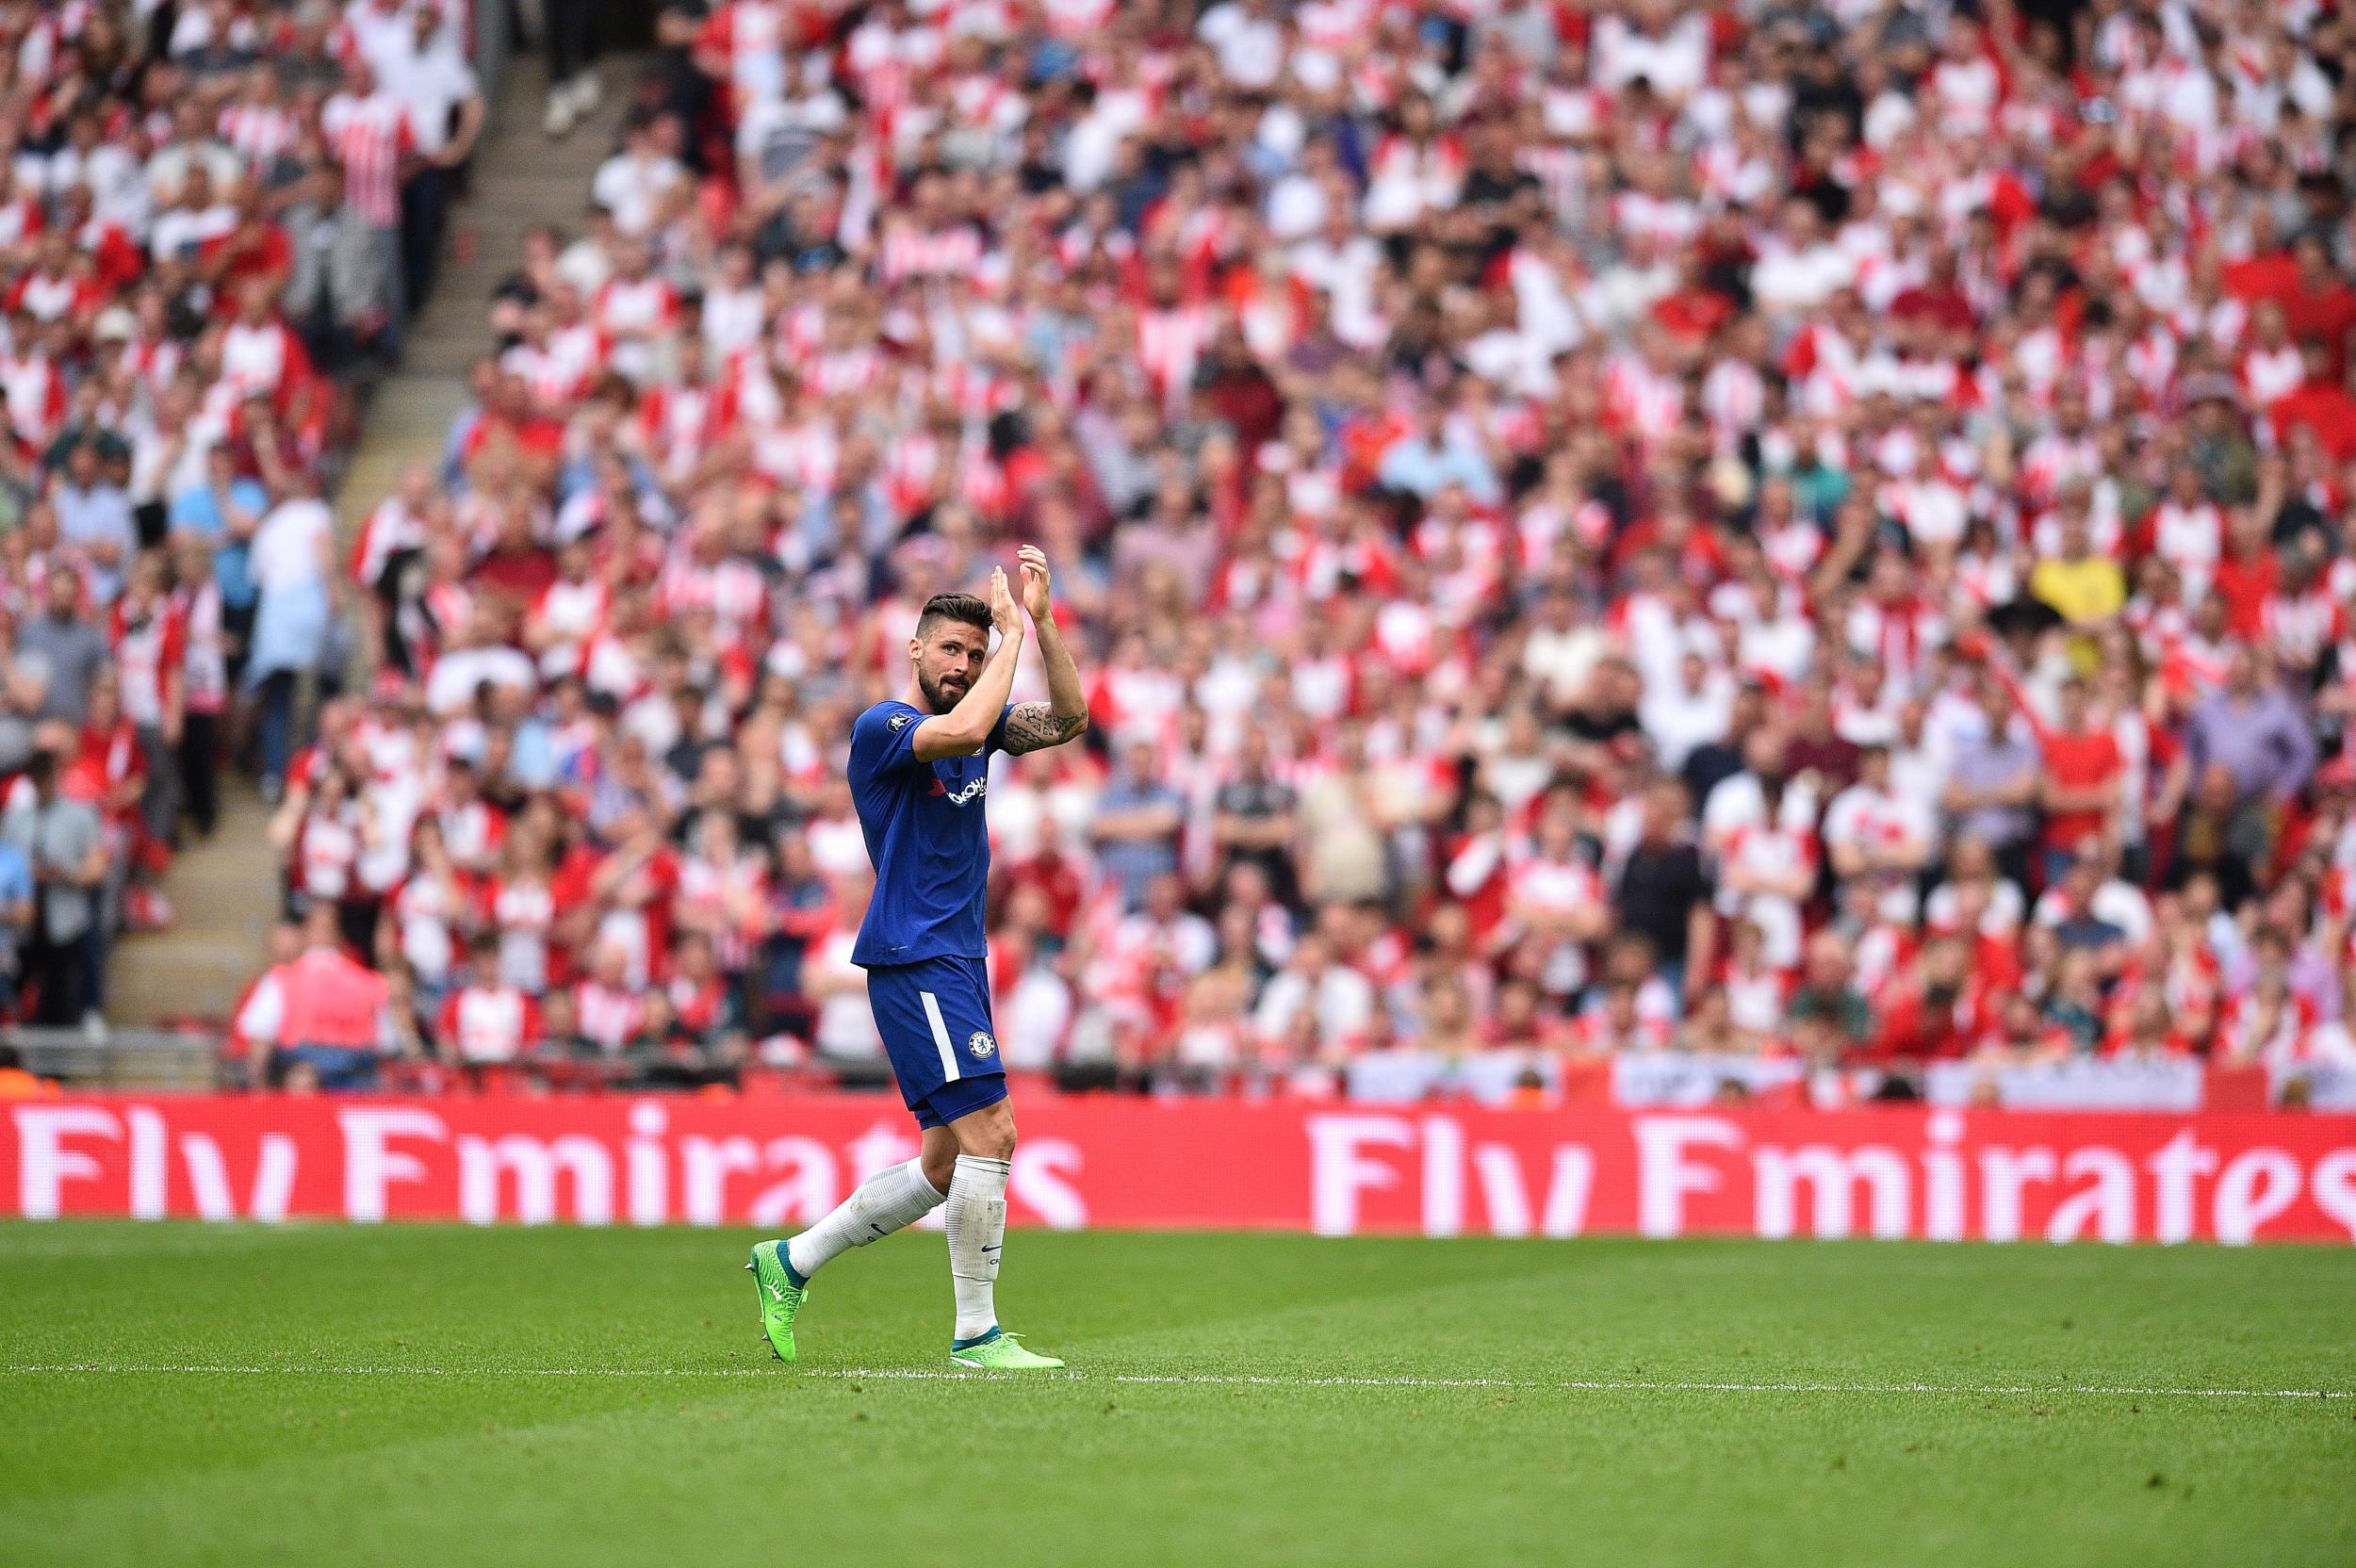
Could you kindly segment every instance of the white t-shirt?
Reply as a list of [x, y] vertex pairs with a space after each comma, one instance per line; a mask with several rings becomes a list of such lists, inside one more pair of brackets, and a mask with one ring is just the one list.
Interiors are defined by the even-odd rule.
[[1818, 307], [1837, 289], [1855, 282], [1855, 267], [1832, 245], [1820, 242], [1804, 251], [1780, 246], [1771, 247], [1754, 267], [1752, 277], [1753, 293], [1762, 310], [1770, 316], [1790, 315]]
[[1662, 768], [1675, 773], [1697, 746], [1726, 738], [1734, 693], [1733, 680], [1723, 672], [1714, 671], [1705, 677], [1700, 692], [1689, 692], [1681, 679], [1647, 694], [1638, 713], [1644, 732], [1656, 748]]
[[249, 567], [255, 584], [264, 594], [304, 588], [325, 580], [327, 547], [333, 536], [334, 518], [325, 502], [316, 498], [295, 498], [281, 503], [267, 515], [256, 531], [250, 549]]
[[457, 106], [480, 94], [477, 75], [445, 31], [421, 54], [407, 38], [375, 65], [385, 89], [410, 106], [412, 130], [419, 153], [430, 155], [440, 153], [449, 144], [452, 114]]
[[610, 158], [599, 169], [593, 182], [593, 200], [611, 213], [616, 227], [622, 232], [635, 237], [652, 229], [663, 196], [684, 179], [684, 172], [675, 160], [658, 157], [640, 158], [624, 152]]
[[414, 17], [409, 5], [398, 2], [389, 8], [366, 0], [345, 8], [343, 20], [354, 52], [367, 61], [387, 87], [405, 99], [406, 95], [391, 80], [392, 69], [401, 55], [409, 52], [414, 37]]
[[530, 690], [535, 685], [535, 672], [530, 658], [518, 650], [504, 645], [454, 650], [436, 660], [427, 684], [426, 699], [429, 710], [439, 716], [458, 712], [471, 704], [479, 685], [486, 681], [498, 686]]
[[1214, 49], [1223, 76], [1244, 88], [1267, 88], [1275, 81], [1283, 66], [1285, 53], [1283, 31], [1273, 17], [1254, 17], [1235, 3], [1216, 5], [1198, 24], [1198, 36]]

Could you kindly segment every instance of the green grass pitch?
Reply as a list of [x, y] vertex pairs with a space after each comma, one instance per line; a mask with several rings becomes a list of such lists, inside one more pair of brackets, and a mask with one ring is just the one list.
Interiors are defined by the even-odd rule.
[[1074, 1370], [1033, 1380], [945, 1373], [948, 1291], [941, 1238], [923, 1233], [847, 1255], [819, 1282], [804, 1318], [802, 1365], [777, 1367], [759, 1339], [741, 1232], [68, 1224], [0, 1226], [0, 1563], [44, 1564], [728, 1565], [1612, 1563], [1615, 1564], [2356, 1563], [2356, 1250], [1988, 1247], [1870, 1243], [1347, 1241], [1256, 1235], [1014, 1234], [1000, 1294], [1007, 1320]]

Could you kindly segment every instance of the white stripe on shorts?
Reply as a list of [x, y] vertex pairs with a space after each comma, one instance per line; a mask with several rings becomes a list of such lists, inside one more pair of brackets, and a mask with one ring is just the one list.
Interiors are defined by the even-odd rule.
[[920, 997], [939, 1052], [945, 1082], [957, 1082], [960, 1077], [955, 1054], [936, 995], [929, 991], [920, 991]]

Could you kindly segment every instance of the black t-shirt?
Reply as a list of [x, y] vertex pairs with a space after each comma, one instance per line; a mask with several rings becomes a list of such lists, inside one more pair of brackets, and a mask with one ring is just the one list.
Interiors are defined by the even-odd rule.
[[1592, 744], [1608, 745], [1624, 736], [1641, 732], [1642, 726], [1634, 710], [1627, 709], [1602, 710], [1581, 707], [1571, 709], [1559, 722], [1576, 740]]
[[1273, 778], [1255, 781], [1237, 779], [1221, 786], [1215, 795], [1215, 809], [1219, 812], [1262, 820], [1293, 809], [1296, 794], [1288, 785]]
[[[1238, 779], [1219, 787], [1213, 803], [1218, 812], [1256, 820], [1269, 819], [1293, 809], [1297, 798], [1291, 787], [1273, 778], [1255, 781]], [[1240, 860], [1256, 863], [1266, 871], [1280, 895], [1290, 887], [1291, 865], [1288, 852], [1283, 846], [1231, 849], [1230, 862]]]
[[1614, 895], [1614, 911], [1622, 927], [1649, 938], [1663, 962], [1677, 962], [1686, 958], [1690, 913], [1694, 905], [1709, 897], [1710, 888], [1696, 847], [1687, 842], [1653, 846], [1641, 843], [1628, 856]]
[[1538, 180], [1527, 171], [1510, 168], [1496, 174], [1476, 169], [1466, 176], [1461, 188], [1460, 200], [1463, 205], [1474, 207], [1507, 204], [1525, 192], [1538, 189]]
[[1681, 773], [1692, 800], [1706, 804], [1712, 790], [1720, 783], [1743, 770], [1740, 746], [1730, 742], [1711, 742], [1696, 746], [1688, 756]]

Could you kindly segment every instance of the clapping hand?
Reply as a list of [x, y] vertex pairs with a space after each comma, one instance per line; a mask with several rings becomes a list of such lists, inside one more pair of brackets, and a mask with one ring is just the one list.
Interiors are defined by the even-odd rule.
[[1035, 623], [1045, 624], [1051, 616], [1051, 572], [1042, 550], [1034, 546], [1023, 546], [1018, 551], [1018, 568], [1023, 583], [1024, 607]]
[[993, 568], [990, 579], [989, 598], [993, 628], [1003, 636], [1011, 637], [1021, 629], [1020, 612], [1003, 568]]

